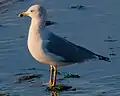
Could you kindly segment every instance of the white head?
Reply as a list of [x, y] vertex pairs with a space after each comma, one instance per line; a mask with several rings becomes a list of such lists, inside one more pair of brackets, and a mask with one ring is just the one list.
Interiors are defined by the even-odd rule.
[[31, 6], [26, 12], [23, 12], [19, 14], [19, 17], [28, 16], [32, 18], [30, 19], [40, 19], [40, 23], [43, 24], [46, 22], [47, 16], [47, 12], [45, 8], [41, 6], [36, 4], [36, 5]]

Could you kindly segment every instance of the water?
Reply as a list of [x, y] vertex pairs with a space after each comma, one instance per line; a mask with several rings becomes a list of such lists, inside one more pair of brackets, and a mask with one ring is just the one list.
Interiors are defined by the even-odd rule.
[[[76, 91], [65, 91], [58, 94], [61, 96], [120, 96], [120, 72], [119, 68], [120, 56], [120, 40], [119, 36], [120, 26], [119, 28], [120, 22], [119, 23], [120, 11], [119, 13], [120, 5], [119, 7], [120, 0], [99, 0], [101, 1], [95, 0], [71, 0], [67, 1], [63, 0], [58, 1], [52, 0], [53, 1], [47, 0], [42, 0], [40, 4], [47, 8], [48, 14], [48, 20], [54, 21], [59, 24], [53, 25], [48, 27], [50, 30], [63, 37], [65, 37], [69, 40], [77, 44], [85, 47], [95, 52], [111, 58], [112, 62], [108, 63], [103, 61], [92, 61], [66, 67], [60, 69], [61, 72], [68, 72], [82, 75], [80, 79], [66, 79], [61, 82], [64, 84], [69, 85], [76, 89]], [[50, 96], [50, 92], [46, 92], [45, 89], [46, 87], [35, 86], [31, 86], [31, 83], [27, 82], [21, 83], [19, 84], [15, 83], [18, 77], [14, 74], [21, 73], [38, 73], [43, 74], [43, 77], [35, 81], [35, 83], [48, 82], [49, 78], [49, 69], [48, 71], [49, 66], [47, 65], [40, 64], [32, 58], [32, 57], [29, 53], [26, 45], [28, 28], [29, 28], [29, 18], [18, 18], [17, 16], [19, 12], [23, 11], [36, 2], [39, 2], [39, 0], [33, 1], [35, 0], [2, 0], [0, 3], [0, 92], [9, 92], [13, 96]], [[78, 10], [76, 9], [70, 9], [69, 7], [75, 5], [83, 5], [87, 8]], [[35, 68], [35, 70], [27, 70], [30, 68]]]

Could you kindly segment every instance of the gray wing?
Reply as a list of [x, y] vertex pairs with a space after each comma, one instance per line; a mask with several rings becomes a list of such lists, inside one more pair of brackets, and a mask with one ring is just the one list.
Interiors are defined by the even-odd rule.
[[45, 45], [45, 46], [47, 50], [51, 53], [55, 55], [64, 58], [62, 59], [57, 58], [60, 59], [57, 61], [68, 62], [74, 63], [77, 62], [82, 62], [89, 59], [96, 58], [94, 53], [82, 47], [76, 45], [72, 43], [67, 40], [56, 35], [51, 33], [48, 38], [49, 43], [48, 41]]

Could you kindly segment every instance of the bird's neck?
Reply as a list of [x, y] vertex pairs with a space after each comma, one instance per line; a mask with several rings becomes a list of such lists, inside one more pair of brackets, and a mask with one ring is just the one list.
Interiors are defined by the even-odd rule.
[[31, 20], [31, 24], [29, 29], [28, 40], [30, 42], [34, 40], [38, 40], [36, 39], [42, 36], [40, 36], [41, 34], [40, 29], [45, 27], [41, 24], [41, 22], [39, 18], [32, 18]]
[[38, 35], [42, 34], [41, 33], [40, 30], [45, 28], [45, 23], [44, 25], [45, 21], [43, 22], [44, 21], [39, 19], [41, 18], [32, 18], [31, 20], [31, 24], [29, 30], [29, 35], [27, 36], [32, 37]]
[[41, 20], [38, 16], [38, 18], [32, 18], [31, 21], [31, 26], [29, 27], [40, 28], [44, 28], [45, 26], [46, 21], [41, 18]]

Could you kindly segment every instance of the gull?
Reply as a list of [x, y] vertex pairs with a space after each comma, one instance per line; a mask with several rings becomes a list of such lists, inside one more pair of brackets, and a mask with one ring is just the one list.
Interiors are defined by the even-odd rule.
[[53, 33], [46, 28], [47, 11], [46, 10], [44, 7], [37, 4], [34, 4], [36, 5], [32, 5], [27, 11], [19, 13], [19, 17], [27, 16], [31, 17], [31, 22], [28, 35], [28, 39], [27, 43], [29, 51], [34, 58], [35, 59], [41, 63], [45, 64], [49, 64], [50, 66], [50, 75], [49, 86], [51, 87], [56, 86], [57, 69], [60, 67], [69, 65], [77, 63], [82, 63], [85, 61], [86, 61], [94, 59], [102, 60], [110, 62], [110, 59], [107, 57], [102, 56], [95, 53], [83, 47], [76, 45], [73, 43]]

